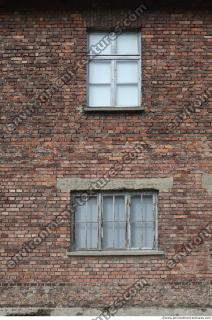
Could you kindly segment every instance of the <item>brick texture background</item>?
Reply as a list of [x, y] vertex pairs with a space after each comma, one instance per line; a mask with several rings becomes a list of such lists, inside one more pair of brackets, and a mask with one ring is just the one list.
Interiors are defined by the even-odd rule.
[[[166, 267], [167, 258], [173, 255], [183, 242], [190, 239], [211, 220], [212, 206], [211, 196], [202, 186], [202, 173], [212, 173], [211, 149], [212, 141], [211, 121], [211, 100], [207, 101], [198, 111], [187, 117], [177, 129], [170, 133], [166, 127], [186, 105], [192, 105], [211, 83], [210, 47], [212, 40], [204, 37], [211, 34], [212, 11], [206, 8], [190, 9], [172, 8], [164, 6], [152, 9], [151, 4], [138, 20], [131, 25], [141, 30], [142, 40], [143, 104], [145, 111], [141, 113], [86, 113], [83, 109], [86, 99], [86, 65], [81, 67], [72, 81], [57, 92], [36, 113], [22, 122], [14, 132], [7, 132], [6, 127], [27, 105], [37, 95], [52, 84], [54, 80], [78, 63], [86, 60], [86, 28], [106, 28], [114, 26], [130, 11], [126, 8], [101, 7], [94, 4], [93, 9], [45, 10], [10, 10], [2, 9], [0, 15], [1, 57], [0, 108], [1, 115], [0, 140], [0, 280], [1, 292], [0, 306], [99, 306], [108, 305], [139, 278], [146, 278], [150, 284], [129, 303], [150, 306], [211, 306], [212, 259], [209, 254], [211, 238], [198, 247], [175, 268], [171, 270]], [[144, 139], [151, 145], [154, 150], [141, 152], [135, 160], [123, 167], [116, 177], [173, 177], [174, 185], [170, 192], [159, 193], [159, 248], [165, 252], [165, 256], [107, 257], [68, 257], [66, 253], [70, 245], [70, 222], [68, 218], [41, 246], [25, 257], [14, 269], [6, 267], [9, 258], [19, 251], [23, 243], [36, 236], [40, 230], [66, 207], [70, 200], [70, 194], [56, 189], [56, 177], [78, 177], [95, 178], [103, 176], [115, 162], [120, 160], [125, 152], [132, 150], [135, 143]]]

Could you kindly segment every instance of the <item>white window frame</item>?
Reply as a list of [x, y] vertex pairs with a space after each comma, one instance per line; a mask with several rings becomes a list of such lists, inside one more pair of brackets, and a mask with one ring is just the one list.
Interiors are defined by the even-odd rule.
[[[90, 197], [97, 197], [97, 202], [98, 228], [97, 232], [98, 242], [98, 247], [93, 249], [87, 248], [82, 248], [78, 249], [75, 245], [75, 213], [72, 220], [72, 251], [80, 252], [81, 251], [97, 251], [97, 250], [105, 252], [106, 251], [129, 251], [133, 250], [142, 251], [148, 250], [149, 251], [158, 251], [158, 195], [157, 191], [142, 191], [124, 192], [126, 191], [120, 192], [115, 192], [109, 191], [111, 192], [98, 192]], [[130, 205], [131, 197], [136, 196], [141, 196], [141, 202], [144, 195], [151, 195], [153, 198], [153, 207], [154, 213], [153, 211], [154, 221], [145, 221], [154, 223], [154, 243], [153, 248], [135, 247], [131, 247], [130, 243], [131, 241], [131, 232], [130, 227], [131, 229], [130, 218]], [[103, 210], [103, 202], [102, 200], [104, 196], [125, 196], [126, 224], [126, 230], [125, 239], [126, 243], [125, 248], [113, 248], [115, 247], [107, 248], [103, 248], [103, 220], [102, 216]], [[77, 193], [73, 195], [74, 199], [79, 197], [80, 199], [81, 193]], [[146, 222], [142, 220], [141, 222], [143, 223]], [[143, 215], [142, 218], [143, 219]]]
[[[99, 54], [95, 55], [90, 53], [89, 46], [89, 38], [90, 34], [103, 34], [103, 31], [99, 31], [88, 32], [87, 40], [88, 52], [87, 57], [88, 61], [87, 66], [87, 106], [86, 110], [93, 109], [101, 109], [99, 110], [106, 109], [104, 110], [111, 109], [124, 110], [137, 109], [141, 109], [142, 95], [142, 75], [141, 52], [141, 32], [133, 30], [131, 31], [123, 31], [122, 34], [130, 34], [136, 33], [138, 37], [138, 41], [139, 49], [138, 54], [130, 55], [126, 54], [120, 55], [115, 54], [116, 50], [116, 41], [111, 41], [111, 49], [112, 53], [109, 55]], [[104, 61], [111, 61], [111, 81], [110, 86], [111, 84], [111, 106], [101, 106], [97, 107], [89, 106], [89, 66], [90, 62], [95, 60]], [[117, 106], [116, 101], [116, 88], [117, 66], [118, 61], [138, 61], [138, 105], [132, 106]], [[131, 84], [130, 82], [123, 84], [127, 85]], [[107, 34], [107, 32], [104, 33]]]

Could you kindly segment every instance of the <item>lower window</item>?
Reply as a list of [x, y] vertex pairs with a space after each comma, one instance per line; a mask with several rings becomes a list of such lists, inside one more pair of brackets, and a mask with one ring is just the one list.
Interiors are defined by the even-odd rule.
[[100, 193], [88, 197], [87, 201], [82, 202], [80, 194], [75, 195], [75, 209], [73, 228], [73, 242], [75, 250], [125, 250], [136, 249], [141, 250], [148, 249], [150, 250], [157, 249], [157, 227], [156, 223], [157, 203], [157, 192], [129, 192], [113, 193]]

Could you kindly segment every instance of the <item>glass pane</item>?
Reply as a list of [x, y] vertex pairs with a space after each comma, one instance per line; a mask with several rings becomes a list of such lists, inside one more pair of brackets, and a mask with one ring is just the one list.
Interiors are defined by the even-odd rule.
[[154, 219], [154, 212], [153, 208], [154, 210], [153, 203], [153, 196], [151, 195], [143, 195], [143, 220], [146, 221], [153, 221]]
[[132, 221], [140, 221], [142, 220], [141, 205], [141, 196], [132, 196], [131, 198], [131, 202], [130, 219]]
[[79, 205], [84, 202], [80, 200], [82, 199], [80, 197], [76, 197], [76, 202], [77, 204], [75, 212], [75, 221], [84, 221], [85, 223], [86, 219], [86, 203], [82, 204], [84, 205]]
[[89, 249], [93, 249], [98, 248], [98, 224], [96, 223], [87, 223], [87, 248]]
[[125, 215], [125, 198], [122, 196], [116, 196], [115, 199], [114, 207], [115, 213], [115, 221], [124, 221], [126, 220]]
[[114, 247], [117, 248], [125, 248], [125, 231], [126, 223], [124, 222], [115, 222], [114, 225], [114, 235], [115, 239], [114, 243], [115, 241]]
[[131, 248], [141, 248], [142, 246], [142, 236], [141, 232], [142, 228], [141, 229], [142, 224], [139, 222], [131, 222]]
[[97, 222], [98, 220], [97, 203], [97, 197], [90, 197], [87, 202], [87, 220], [85, 221], [90, 222]]
[[90, 54], [94, 54], [101, 55], [111, 54], [111, 43], [109, 39], [108, 38], [108, 33], [100, 32], [96, 33], [91, 33], [89, 36], [89, 50]]
[[144, 222], [143, 225], [143, 248], [153, 249], [154, 247], [154, 223], [150, 222]]
[[93, 61], [89, 63], [89, 83], [96, 83], [110, 84], [111, 80], [111, 62], [101, 61]]
[[138, 85], [117, 85], [117, 106], [129, 107], [132, 106], [137, 106], [139, 105], [138, 92]]
[[130, 61], [128, 62], [125, 61], [121, 62], [117, 62], [117, 83], [138, 83], [138, 62], [136, 61]]
[[104, 196], [103, 199], [103, 220], [108, 221], [113, 221], [113, 197], [111, 196]]
[[76, 249], [85, 248], [86, 248], [86, 223], [80, 223], [76, 222], [75, 225], [75, 243]]
[[103, 248], [113, 248], [113, 222], [107, 222], [103, 221]]
[[111, 92], [110, 85], [90, 85], [89, 88], [89, 106], [94, 107], [106, 106], [110, 106], [111, 104]]
[[137, 33], [123, 33], [117, 37], [117, 54], [139, 54], [139, 34]]

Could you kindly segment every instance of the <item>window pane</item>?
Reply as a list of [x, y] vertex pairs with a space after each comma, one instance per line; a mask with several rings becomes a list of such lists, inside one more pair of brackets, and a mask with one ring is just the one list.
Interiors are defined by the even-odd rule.
[[89, 63], [89, 83], [94, 83], [110, 84], [111, 80], [111, 62], [101, 61], [93, 61]]
[[76, 249], [85, 248], [86, 248], [86, 223], [81, 223], [75, 222], [75, 243]]
[[[113, 248], [113, 197], [111, 196], [104, 196], [103, 199], [103, 248]], [[110, 221], [111, 222], [106, 222], [106, 221]]]
[[125, 231], [126, 223], [124, 222], [115, 222], [114, 225], [114, 232], [115, 240], [114, 247], [117, 248], [125, 248]]
[[142, 223], [140, 222], [131, 222], [131, 248], [141, 248], [142, 246], [142, 233], [141, 235], [142, 227]]
[[117, 37], [117, 54], [139, 54], [139, 40], [138, 33], [123, 33]]
[[154, 219], [154, 213], [153, 200], [153, 196], [151, 195], [143, 195], [143, 220], [146, 221], [153, 221]]
[[89, 88], [89, 106], [93, 107], [110, 106], [111, 104], [111, 94], [110, 85], [90, 85]]
[[103, 248], [113, 248], [113, 222], [105, 222], [104, 220], [103, 225]]
[[[77, 205], [75, 211], [75, 221], [84, 221], [85, 223], [86, 219], [86, 203], [84, 203], [82, 202], [80, 197], [75, 197]], [[82, 204], [84, 205], [81, 205]]]
[[117, 62], [117, 83], [138, 83], [138, 62], [136, 61], [130, 61], [128, 62], [125, 61], [121, 62]]
[[[101, 55], [111, 54], [111, 43], [109, 39], [108, 41], [108, 33], [101, 32], [99, 33], [91, 33], [89, 36], [89, 50], [90, 54], [94, 54]], [[94, 46], [93, 48], [93, 52], [90, 50], [92, 50], [92, 46]]]
[[113, 197], [111, 196], [104, 196], [103, 199], [103, 220], [106, 221], [113, 221]]
[[90, 249], [97, 249], [98, 247], [98, 224], [96, 223], [87, 223], [87, 248]]
[[141, 203], [141, 196], [137, 196], [137, 195], [131, 197], [130, 215], [130, 219], [131, 225], [130, 223], [131, 239], [131, 248], [141, 248], [142, 244], [142, 237], [141, 232], [142, 228], [141, 227], [142, 225], [140, 221], [142, 220]]
[[122, 196], [116, 196], [115, 199], [114, 207], [115, 213], [115, 220], [118, 221], [124, 221], [126, 220], [125, 209], [125, 198]]
[[154, 248], [154, 223], [152, 222], [144, 222], [143, 225], [143, 248], [152, 249]]
[[117, 85], [117, 106], [129, 107], [130, 106], [137, 106], [139, 105], [138, 92], [138, 85]]
[[87, 202], [87, 222], [97, 222], [98, 220], [97, 203], [97, 197], [90, 197]]
[[141, 209], [141, 196], [132, 196], [131, 199], [131, 207], [130, 216], [130, 220], [135, 222], [136, 221], [140, 221], [142, 220]]

